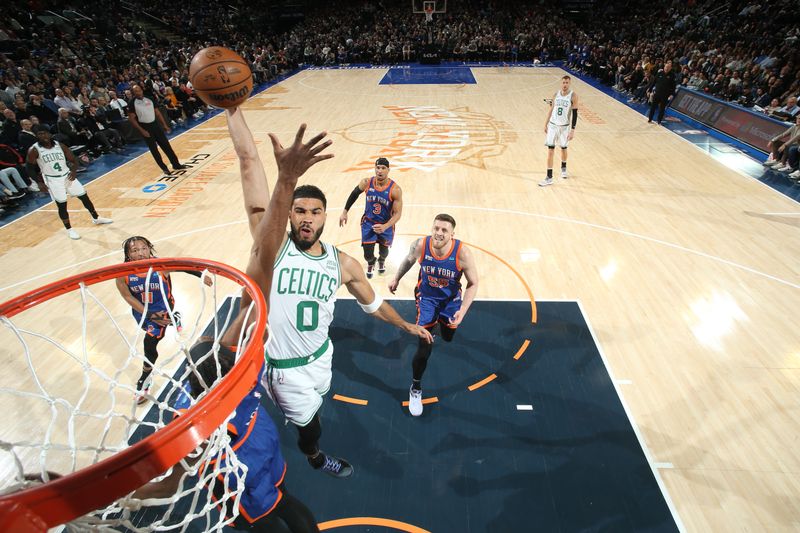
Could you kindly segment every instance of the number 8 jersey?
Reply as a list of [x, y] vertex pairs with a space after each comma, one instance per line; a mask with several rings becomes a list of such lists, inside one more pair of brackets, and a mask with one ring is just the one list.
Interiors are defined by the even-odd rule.
[[553, 109], [549, 120], [552, 124], [560, 126], [566, 126], [570, 124], [570, 111], [572, 104], [572, 99], [573, 91], [569, 91], [568, 95], [562, 95], [560, 91], [558, 91], [555, 96], [553, 104]]
[[[328, 330], [333, 317], [337, 291], [341, 284], [341, 271], [338, 251], [335, 246], [321, 242], [324, 253], [320, 256], [312, 256], [298, 249], [292, 239], [288, 237], [275, 262], [269, 300], [269, 313], [268, 318], [270, 333], [266, 348], [270, 359], [288, 359], [313, 355], [328, 341]], [[329, 342], [326, 352], [333, 349]]]

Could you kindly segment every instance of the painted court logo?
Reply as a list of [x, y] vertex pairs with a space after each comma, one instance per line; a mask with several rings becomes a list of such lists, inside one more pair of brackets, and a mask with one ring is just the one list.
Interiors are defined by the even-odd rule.
[[[383, 106], [394, 117], [386, 127], [395, 133], [380, 148], [367, 159], [346, 170], [348, 172], [373, 170], [376, 157], [389, 157], [393, 171], [413, 170], [431, 172], [440, 168], [451, 161], [479, 168], [485, 168], [484, 158], [498, 156], [504, 152], [508, 144], [517, 140], [517, 136], [509, 124], [498, 120], [485, 113], [474, 112], [465, 107], [448, 110], [438, 106]], [[388, 121], [380, 121], [380, 125], [370, 124], [354, 125], [341, 133], [351, 141], [360, 142], [356, 137], [358, 129], [372, 130]]]

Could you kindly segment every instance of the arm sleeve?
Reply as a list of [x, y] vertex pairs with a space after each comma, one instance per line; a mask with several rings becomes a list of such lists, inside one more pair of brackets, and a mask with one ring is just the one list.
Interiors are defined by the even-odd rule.
[[345, 209], [345, 210], [349, 210], [357, 199], [361, 192], [357, 185], [350, 194], [346, 202]]
[[578, 110], [576, 109], [572, 109], [572, 114], [571, 129], [575, 129], [577, 123], [578, 117]]

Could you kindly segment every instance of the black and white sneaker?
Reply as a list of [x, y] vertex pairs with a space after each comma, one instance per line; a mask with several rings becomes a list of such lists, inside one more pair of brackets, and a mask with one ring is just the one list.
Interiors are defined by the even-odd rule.
[[[336, 478], [346, 478], [352, 475], [353, 471], [353, 467], [348, 462], [343, 459], [334, 457], [326, 454], [323, 452], [319, 452], [325, 456], [325, 461], [318, 469]], [[311, 463], [310, 457], [308, 462]]]
[[382, 261], [378, 261], [378, 268], [377, 270], [379, 275], [384, 275], [386, 271], [385, 264], [386, 263]]
[[373, 277], [374, 273], [374, 264], [368, 264], [367, 267], [366, 272], [366, 276], [369, 280], [370, 279]]

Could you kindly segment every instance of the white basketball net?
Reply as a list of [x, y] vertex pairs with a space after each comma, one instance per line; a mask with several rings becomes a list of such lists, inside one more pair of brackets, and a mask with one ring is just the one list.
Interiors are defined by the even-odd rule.
[[[200, 399], [190, 399], [187, 379], [195, 365], [186, 363], [189, 349], [208, 323], [217, 348], [222, 334], [234, 318], [231, 304], [226, 314], [219, 319], [218, 281], [227, 279], [206, 272], [197, 281], [196, 310], [182, 310], [184, 329], [180, 333], [175, 326], [175, 309], [168, 310], [172, 323], [159, 346], [160, 355], [151, 372], [153, 383], [145, 403], [137, 406], [136, 381], [146, 360], [141, 346], [145, 332], [132, 321], [129, 306], [122, 316], [119, 295], [112, 279], [90, 287], [81, 284], [80, 290], [55, 298], [10, 319], [1, 316], [0, 360], [9, 363], [0, 377], [0, 422], [0, 495], [15, 492], [50, 479], [49, 471], [63, 475], [83, 469], [124, 449], [171, 422], [178, 413], [174, 404], [183, 395], [192, 406]], [[105, 508], [67, 523], [67, 531], [101, 530], [160, 531], [185, 531], [188, 526], [205, 531], [220, 531], [235, 519], [247, 469], [232, 450], [226, 427], [233, 414], [202, 445], [180, 462], [186, 471], [175, 494], [165, 499], [138, 500], [127, 494]], [[63, 304], [51, 305], [68, 295], [80, 296], [81, 323], [64, 311]], [[58, 331], [58, 321], [74, 321], [70, 344], [42, 332]], [[35, 319], [34, 328], [24, 317], [39, 307], [49, 307], [51, 321]], [[217, 510], [220, 504], [234, 512], [226, 517]], [[244, 346], [249, 339], [242, 333], [237, 346]], [[113, 312], [95, 293], [112, 303]], [[206, 277], [213, 279], [212, 288], [203, 284]], [[186, 291], [175, 299], [179, 308]], [[157, 274], [150, 270], [146, 279]], [[30, 481], [31, 474], [41, 479]]]

